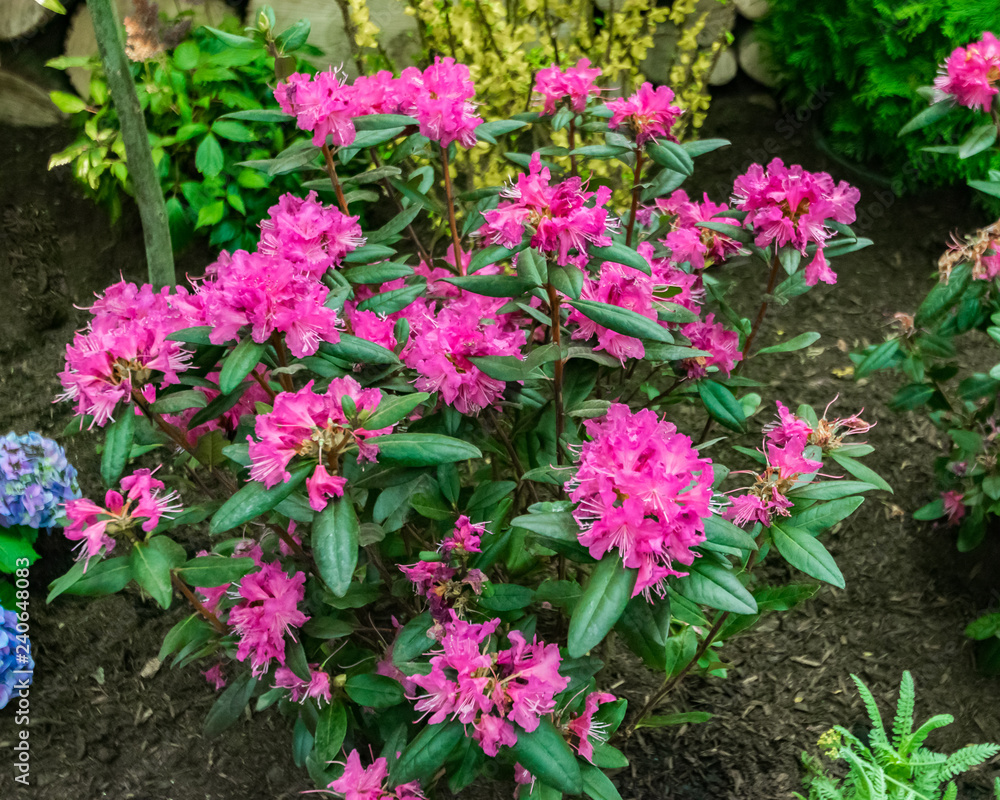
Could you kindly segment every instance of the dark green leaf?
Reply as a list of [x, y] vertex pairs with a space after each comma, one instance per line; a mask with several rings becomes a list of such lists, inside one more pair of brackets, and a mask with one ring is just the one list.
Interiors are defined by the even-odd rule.
[[196, 557], [177, 568], [177, 573], [185, 582], [194, 587], [215, 587], [225, 585], [239, 580], [248, 572], [255, 567], [251, 558], [228, 558], [215, 555]]
[[313, 552], [320, 574], [336, 597], [343, 597], [350, 586], [357, 563], [358, 555], [360, 525], [353, 504], [348, 497], [330, 499], [326, 507], [318, 516], [313, 526], [312, 545]]
[[240, 342], [226, 357], [223, 362], [219, 377], [219, 388], [223, 395], [229, 395], [249, 375], [260, 362], [266, 349], [266, 344], [254, 342], [249, 336]]
[[609, 246], [603, 247], [591, 246], [587, 252], [592, 258], [624, 265], [634, 268], [647, 275], [651, 274], [650, 266], [644, 257], [635, 250], [621, 243], [614, 242]]
[[151, 595], [163, 609], [170, 608], [173, 594], [171, 576], [171, 571], [185, 562], [186, 557], [183, 547], [165, 536], [155, 536], [148, 543], [138, 542], [133, 545], [130, 560], [133, 576], [137, 583]]
[[583, 791], [584, 785], [577, 759], [560, 733], [548, 719], [541, 719], [537, 728], [530, 733], [520, 728], [516, 728], [517, 742], [511, 748], [513, 755], [519, 763], [540, 781], [565, 793], [578, 794]]
[[811, 345], [821, 338], [820, 334], [816, 332], [811, 332], [798, 335], [783, 343], [762, 348], [756, 354], [791, 352], [803, 349]]
[[465, 737], [465, 727], [457, 720], [433, 725], [428, 724], [403, 750], [392, 771], [392, 780], [397, 785], [413, 781], [427, 781], [444, 763], [453, 750]]
[[128, 461], [134, 440], [135, 426], [135, 408], [131, 405], [123, 405], [116, 420], [106, 428], [104, 448], [101, 463], [101, 477], [107, 487], [116, 487]]
[[575, 609], [570, 622], [568, 637], [568, 652], [571, 657], [581, 657], [600, 643], [621, 617], [631, 597], [637, 578], [637, 570], [627, 569], [622, 565], [621, 557], [606, 555], [593, 570], [583, 594]]
[[378, 314], [392, 314], [404, 309], [416, 300], [424, 292], [425, 286], [422, 282], [414, 285], [381, 293], [368, 298], [358, 305], [358, 310], [365, 311], [371, 311]]
[[208, 740], [217, 736], [237, 721], [250, 700], [257, 682], [251, 673], [242, 673], [233, 679], [216, 701], [206, 717], [204, 727], [204, 735]]
[[216, 177], [223, 169], [225, 162], [223, 151], [217, 139], [212, 133], [208, 133], [198, 146], [195, 156], [195, 165], [197, 170], [208, 178]]
[[964, 141], [960, 144], [958, 154], [959, 159], [966, 159], [983, 151], [993, 145], [997, 138], [997, 129], [995, 123], [991, 121], [977, 126], [973, 129]]
[[422, 403], [431, 396], [423, 391], [405, 395], [392, 397], [384, 395], [382, 400], [373, 414], [363, 421], [362, 427], [368, 430], [378, 430], [390, 426], [407, 417]]
[[[473, 255], [468, 268], [470, 273], [474, 273], [483, 267], [504, 260], [508, 260], [514, 254], [522, 251], [527, 246], [522, 244], [514, 248], [507, 248], [500, 245], [491, 245], [477, 252]], [[538, 282], [542, 279], [539, 277]]]
[[441, 279], [466, 291], [481, 295], [498, 298], [519, 297], [531, 288], [534, 288], [532, 284], [520, 277], [503, 275], [472, 275], [461, 277], [450, 277]]
[[949, 98], [935, 103], [931, 105], [919, 113], [903, 126], [897, 135], [901, 137], [913, 131], [920, 129], [936, 122], [948, 114], [954, 107], [953, 101]]
[[861, 481], [871, 484], [879, 489], [893, 493], [891, 486], [873, 470], [853, 458], [842, 454], [835, 450], [832, 450], [830, 455], [836, 463], [856, 478]]
[[362, 673], [348, 678], [344, 687], [347, 694], [355, 702], [362, 706], [372, 708], [387, 708], [401, 703], [404, 699], [403, 687], [395, 680], [386, 676], [372, 673]]
[[690, 154], [680, 145], [663, 139], [660, 144], [652, 143], [646, 145], [647, 152], [653, 159], [659, 165], [688, 176], [692, 175], [694, 168], [694, 163]]
[[523, 121], [507, 119], [509, 120], [494, 120], [480, 124], [475, 129], [476, 137], [491, 144], [497, 144], [497, 137], [502, 136], [524, 127], [529, 123]]
[[771, 528], [773, 542], [783, 558], [793, 566], [810, 576], [841, 588], [845, 587], [844, 578], [834, 559], [816, 538], [804, 530], [775, 523]]
[[589, 319], [616, 332], [635, 337], [671, 344], [673, 340], [669, 332], [655, 321], [631, 310], [604, 303], [580, 299], [568, 303]]
[[342, 332], [337, 343], [320, 342], [319, 352], [348, 362], [374, 365], [395, 364], [399, 361], [397, 356], [390, 350], [367, 340]]
[[736, 431], [742, 431], [745, 426], [745, 416], [742, 406], [729, 389], [725, 386], [709, 379], [703, 379], [697, 382], [698, 393], [701, 400], [710, 416], [729, 429]]
[[81, 561], [75, 563], [68, 573], [50, 584], [50, 592], [45, 602], [51, 602], [62, 593], [85, 596], [102, 596], [118, 592], [127, 585], [132, 578], [132, 569], [129, 558], [124, 556], [104, 560], [97, 563], [91, 563], [84, 572], [85, 562]]
[[207, 404], [207, 398], [205, 393], [194, 390], [185, 390], [162, 396], [151, 406], [153, 411], [160, 414], [176, 414], [182, 411], [193, 408], [204, 408]]
[[451, 437], [435, 434], [411, 433], [401, 433], [378, 437], [379, 460], [391, 461], [406, 466], [427, 466], [460, 461], [482, 457], [481, 451], [471, 444]]
[[269, 489], [259, 482], [252, 481], [243, 486], [238, 492], [228, 499], [213, 517], [209, 531], [214, 535], [237, 527], [272, 509], [287, 497], [311, 475], [315, 469], [315, 463], [303, 463], [290, 470], [290, 479]]

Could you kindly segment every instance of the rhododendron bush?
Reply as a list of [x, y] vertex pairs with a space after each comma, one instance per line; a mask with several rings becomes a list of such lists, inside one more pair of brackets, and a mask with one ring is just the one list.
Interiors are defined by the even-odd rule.
[[[656, 712], [687, 673], [726, 674], [718, 646], [769, 611], [788, 608], [817, 590], [811, 581], [769, 586], [754, 571], [764, 557], [781, 558], [810, 577], [843, 587], [843, 577], [818, 536], [853, 513], [866, 491], [888, 486], [857, 459], [869, 452], [862, 418], [797, 405], [794, 387], [765, 401], [748, 362], [804, 348], [819, 337], [807, 331], [768, 347], [757, 340], [768, 308], [836, 279], [835, 258], [869, 244], [850, 232], [858, 190], [778, 160], [749, 168], [723, 203], [691, 197], [679, 188], [699, 155], [729, 144], [719, 139], [679, 145], [670, 133], [680, 114], [669, 88], [644, 85], [632, 96], [613, 99], [597, 69], [552, 67], [539, 73], [535, 110], [504, 120], [480, 120], [467, 68], [444, 57], [428, 67], [346, 81], [336, 72], [291, 76], [274, 90], [280, 109], [230, 115], [301, 128], [298, 142], [255, 169], [321, 171], [308, 197], [284, 196], [262, 224], [257, 251], [225, 253], [185, 287], [110, 286], [91, 308], [93, 319], [68, 348], [62, 384], [83, 428], [102, 429], [104, 499], [69, 501], [67, 537], [80, 545], [80, 560], [50, 593], [104, 594], [134, 583], [164, 608], [181, 598], [192, 611], [167, 634], [159, 657], [199, 668], [219, 695], [205, 725], [216, 736], [245, 711], [273, 706], [294, 720], [294, 756], [320, 788], [348, 798], [418, 798], [490, 778], [517, 782], [521, 797], [619, 796], [604, 771], [628, 764], [617, 745], [638, 728], [670, 721]], [[603, 643], [614, 634], [664, 681], [643, 708], [630, 708], [603, 684]], [[456, 148], [499, 146], [512, 162], [510, 183], [456, 194], [451, 173]], [[578, 147], [517, 151], [526, 131], [542, 137], [563, 110], [574, 118]], [[725, 280], [732, 260], [749, 261], [756, 293], [730, 304]], [[591, 159], [610, 160], [621, 172], [621, 187], [587, 179]], [[615, 188], [629, 199], [623, 208], [611, 203]], [[733, 453], [727, 435], [748, 435]]]
[[[894, 315], [896, 326], [891, 336], [854, 356], [856, 377], [863, 378], [881, 369], [900, 370], [908, 381], [894, 396], [892, 405], [901, 410], [923, 410], [947, 439], [947, 453], [935, 461], [935, 471], [941, 489], [928, 504], [913, 513], [918, 520], [939, 520], [956, 529], [958, 550], [971, 551], [982, 543], [1000, 511], [1000, 463], [998, 459], [998, 392], [1000, 388], [1000, 363], [984, 371], [985, 362], [970, 370], [966, 358], [959, 358], [959, 343], [992, 347], [1000, 341], [1000, 219], [972, 233], [958, 232], [938, 261], [937, 281], [917, 310], [902, 309]], [[962, 159], [996, 148], [1000, 124], [1000, 40], [987, 31], [980, 40], [955, 49], [942, 66], [934, 86], [921, 91], [934, 102], [902, 128], [901, 135], [936, 123], [947, 114], [968, 115], [975, 124], [961, 146], [935, 149]], [[1000, 675], [1000, 614], [990, 613], [969, 624], [965, 634], [978, 641], [978, 664], [984, 671]], [[983, 179], [969, 181], [970, 187], [993, 197], [1000, 197], [1000, 172], [993, 170]], [[992, 362], [997, 355], [986, 349], [986, 358]]]

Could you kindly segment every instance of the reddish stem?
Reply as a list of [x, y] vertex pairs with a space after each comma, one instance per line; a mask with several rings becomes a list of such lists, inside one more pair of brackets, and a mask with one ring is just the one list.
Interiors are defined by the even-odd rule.
[[636, 161], [633, 178], [632, 200], [630, 213], [626, 235], [626, 245], [631, 248], [637, 212], [641, 191], [639, 186], [644, 157], [643, 151], [641, 149], [636, 152]]
[[561, 333], [560, 301], [558, 291], [550, 284], [546, 284], [550, 308], [552, 341], [558, 349], [560, 356], [554, 363], [554, 381], [553, 385], [556, 422], [556, 451], [557, 465], [562, 463], [561, 441], [564, 427], [562, 394], [563, 378], [563, 361], [561, 357]]
[[445, 188], [450, 228], [454, 252], [455, 263], [458, 267], [460, 275], [464, 276], [466, 272], [462, 257], [460, 238], [458, 232], [456, 218], [447, 147], [443, 146], [441, 148]]
[[183, 582], [172, 571], [170, 574], [173, 586], [179, 590], [200, 616], [210, 622], [219, 634], [225, 635], [227, 631], [225, 626], [218, 617], [204, 606]]
[[349, 212], [345, 196], [335, 168], [332, 152], [329, 146], [324, 143], [322, 149], [326, 164], [326, 170], [329, 176], [341, 210], [346, 216]]

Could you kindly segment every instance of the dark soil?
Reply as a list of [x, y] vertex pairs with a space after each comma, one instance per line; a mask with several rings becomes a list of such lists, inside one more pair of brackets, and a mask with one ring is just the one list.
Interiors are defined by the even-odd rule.
[[[951, 230], [974, 228], [979, 218], [965, 193], [897, 198], [886, 188], [849, 173], [817, 151], [805, 126], [791, 137], [771, 99], [741, 91], [716, 101], [704, 135], [729, 137], [736, 145], [699, 160], [697, 179], [717, 200], [727, 195], [734, 179], [749, 163], [778, 157], [851, 180], [862, 189], [859, 231], [877, 242], [874, 247], [836, 261], [840, 284], [819, 289], [771, 312], [764, 337], [818, 330], [823, 338], [806, 352], [774, 358], [747, 371], [790, 406], [806, 401], [821, 408], [837, 394], [844, 415], [865, 407], [865, 419], [880, 421], [867, 437], [877, 450], [867, 461], [897, 489], [895, 495], [872, 496], [853, 519], [825, 537], [847, 580], [844, 592], [827, 587], [796, 610], [766, 618], [757, 629], [729, 643], [721, 654], [733, 665], [727, 680], [689, 678], [661, 711], [706, 710], [716, 715], [706, 724], [638, 732], [626, 747], [632, 766], [614, 778], [625, 800], [785, 799], [801, 787], [800, 754], [832, 725], [863, 726], [864, 714], [848, 676], [858, 674], [889, 708], [904, 669], [915, 673], [919, 715], [953, 713], [957, 723], [932, 736], [930, 745], [948, 752], [970, 742], [1000, 741], [1000, 681], [979, 677], [962, 627], [996, 600], [998, 552], [956, 553], [952, 532], [912, 521], [909, 514], [930, 497], [937, 440], [931, 427], [915, 415], [892, 415], [885, 406], [894, 388], [890, 380], [852, 381], [847, 351], [882, 339], [894, 311], [914, 311]], [[164, 612], [131, 591], [100, 600], [64, 597], [47, 607], [44, 586], [68, 565], [62, 541], [51, 541], [32, 575], [31, 632], [38, 664], [30, 697], [31, 789], [20, 791], [7, 764], [0, 766], [0, 797], [212, 800], [290, 798], [311, 785], [291, 761], [289, 725], [273, 712], [239, 722], [221, 740], [205, 741], [201, 723], [215, 696], [196, 670], [173, 671], [155, 660], [164, 633], [185, 611]], [[77, 307], [119, 276], [142, 281], [143, 253], [137, 215], [130, 209], [116, 227], [74, 187], [68, 170], [46, 172], [47, 157], [67, 144], [67, 131], [3, 129], [7, 157], [0, 164], [0, 208], [19, 224], [0, 227], [0, 251], [35, 259], [46, 282], [32, 285], [14, 273], [16, 258], [0, 259], [0, 429], [59, 436], [71, 417], [68, 405], [53, 405], [65, 345], [87, 317]], [[657, 687], [651, 675], [623, 656], [605, 671], [606, 684], [637, 705]], [[86, 493], [98, 493], [93, 439], [86, 435], [64, 440]], [[997, 772], [996, 762], [963, 780], [961, 797], [982, 797]], [[17, 734], [10, 707], [0, 717], [0, 747], [9, 755]], [[802, 579], [778, 565], [762, 572], [770, 583]], [[199, 274], [208, 257], [203, 252], [180, 262], [179, 270]]]

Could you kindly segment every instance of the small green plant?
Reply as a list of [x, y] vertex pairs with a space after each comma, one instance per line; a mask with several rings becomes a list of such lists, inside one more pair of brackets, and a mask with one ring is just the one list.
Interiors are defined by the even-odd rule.
[[[820, 759], [803, 753], [803, 761], [809, 773], [806, 782], [810, 800], [956, 800], [959, 791], [953, 778], [1000, 753], [1000, 746], [993, 744], [969, 745], [948, 756], [924, 748], [924, 742], [933, 731], [952, 723], [954, 718], [947, 714], [935, 715], [914, 730], [914, 713], [915, 695], [912, 675], [906, 670], [901, 681], [898, 703], [891, 731], [885, 728], [875, 699], [868, 687], [856, 676], [852, 676], [868, 714], [871, 727], [868, 744], [842, 726], [834, 726], [821, 737], [818, 743], [828, 758], [846, 762], [847, 775], [840, 780], [827, 774]], [[1000, 779], [996, 785], [996, 796], [1000, 799]]]
[[[945, 124], [935, 128], [933, 136], [923, 135], [896, 141], [896, 132], [927, 103], [916, 94], [916, 88], [934, 79], [935, 65], [941, 63], [956, 44], [972, 41], [986, 30], [1000, 30], [1000, 5], [973, 0], [929, 0], [917, 4], [880, 0], [819, 0], [805, 5], [791, 0], [774, 0], [771, 12], [758, 25], [769, 44], [775, 65], [783, 76], [785, 95], [790, 104], [816, 112], [816, 99], [823, 101], [813, 119], [818, 120], [827, 144], [836, 153], [856, 161], [874, 165], [896, 180], [894, 192], [924, 182], [938, 185], [960, 182], [1000, 166], [1000, 155], [985, 152], [965, 162], [948, 157], [946, 148], [926, 153], [924, 146], [954, 148], [975, 123], [972, 112], [955, 113]], [[779, 122], [779, 132], [790, 138], [801, 124], [801, 116]]]
[[[224, 249], [254, 248], [257, 226], [281, 193], [301, 188], [299, 177], [253, 169], [253, 162], [285, 149], [288, 143], [280, 127], [255, 123], [254, 112], [274, 103], [271, 89], [277, 72], [313, 71], [288, 55], [302, 47], [309, 32], [308, 23], [299, 23], [272, 37], [273, 12], [266, 8], [252, 38], [235, 34], [239, 24], [230, 17], [218, 32], [203, 26], [174, 47], [152, 51], [139, 48], [130, 40], [131, 57], [146, 57], [131, 64], [150, 136], [153, 158], [165, 197], [173, 249], [178, 252], [197, 234], [207, 234], [211, 244]], [[78, 182], [117, 219], [122, 209], [122, 194], [134, 193], [118, 117], [110, 99], [106, 77], [95, 59], [62, 57], [47, 63], [58, 69], [85, 66], [92, 69], [89, 102], [69, 93], [53, 92], [52, 99], [65, 112], [72, 113], [80, 135], [68, 148], [50, 157], [49, 168], [71, 164]]]

